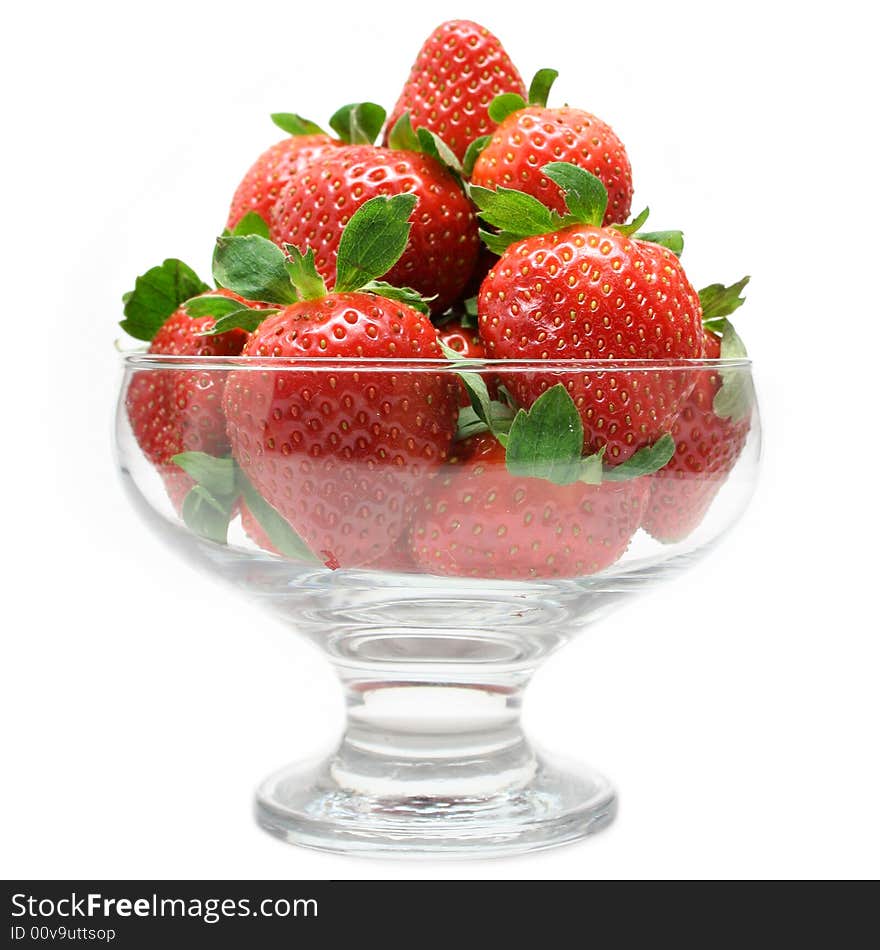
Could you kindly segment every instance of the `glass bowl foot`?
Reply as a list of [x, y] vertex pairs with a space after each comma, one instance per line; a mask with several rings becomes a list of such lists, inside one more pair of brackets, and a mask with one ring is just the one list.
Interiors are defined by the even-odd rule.
[[[582, 839], [608, 825], [616, 814], [616, 795], [606, 778], [586, 768], [559, 764], [555, 759], [532, 755], [531, 761], [514, 768], [505, 776], [459, 776], [457, 791], [445, 789], [442, 774], [401, 777], [401, 773], [379, 782], [368, 778], [362, 782], [341, 768], [338, 757], [318, 763], [291, 766], [268, 779], [257, 792], [256, 817], [261, 828], [289, 843], [326, 851], [375, 856], [474, 858], [501, 856], [558, 846]], [[503, 779], [501, 787], [491, 787], [499, 777]]]

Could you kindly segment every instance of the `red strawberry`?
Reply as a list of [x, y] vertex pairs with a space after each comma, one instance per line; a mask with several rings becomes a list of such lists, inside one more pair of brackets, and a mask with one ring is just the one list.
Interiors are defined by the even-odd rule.
[[313, 248], [318, 272], [330, 284], [336, 275], [336, 258], [343, 229], [355, 212], [369, 199], [379, 195], [414, 194], [418, 201], [407, 248], [384, 279], [393, 284], [411, 287], [426, 297], [437, 297], [430, 305], [435, 312], [443, 311], [461, 293], [473, 271], [479, 249], [476, 219], [471, 205], [453, 175], [435, 159], [421, 153], [357, 145], [335, 149], [313, 161], [283, 193], [275, 205], [270, 219], [270, 237], [277, 245], [291, 244], [304, 253]]
[[461, 161], [471, 141], [492, 131], [496, 126], [487, 113], [489, 105], [498, 94], [513, 93], [524, 96], [526, 91], [521, 77], [497, 38], [485, 28], [471, 21], [453, 20], [441, 24], [424, 43], [412, 68], [409, 78], [393, 111], [387, 127], [386, 137], [401, 116], [408, 112], [414, 128], [424, 127], [442, 138]]
[[[673, 252], [613, 229], [584, 223], [529, 237], [514, 237], [505, 251], [510, 232], [486, 236], [503, 254], [481, 286], [478, 302], [480, 336], [491, 358], [544, 361], [692, 359], [702, 357], [703, 335], [699, 300]], [[517, 402], [528, 408], [547, 387], [563, 381], [581, 414], [587, 452], [606, 446], [605, 463], [617, 465], [667, 431], [694, 384], [688, 370], [640, 369], [602, 373], [567, 372], [561, 366], [551, 372], [523, 371], [501, 375]], [[593, 177], [569, 164], [546, 165], [545, 173], [572, 188], [572, 174], [579, 188], [601, 185]], [[499, 196], [476, 188], [471, 191], [481, 207], [492, 209]], [[600, 199], [596, 205], [578, 211], [587, 220], [601, 220], [604, 207]], [[504, 228], [505, 209], [482, 212], [486, 219]], [[529, 197], [509, 191], [503, 200], [533, 202]], [[569, 214], [564, 223], [577, 217]]]
[[623, 223], [629, 217], [633, 192], [631, 165], [624, 146], [609, 125], [590, 113], [574, 108], [545, 108], [546, 94], [550, 87], [544, 86], [542, 103], [517, 109], [506, 116], [475, 162], [471, 177], [472, 183], [492, 190], [503, 185], [532, 195], [553, 210], [561, 213], [566, 209], [563, 190], [541, 171], [548, 162], [568, 162], [583, 168], [595, 175], [609, 192], [603, 224]]
[[[351, 218], [341, 244], [336, 290], [328, 294], [315, 267], [314, 253], [302, 255], [294, 248], [288, 261], [277, 247], [258, 236], [221, 238], [215, 257], [215, 271], [227, 286], [238, 273], [249, 288], [265, 277], [266, 295], [282, 302], [296, 295], [279, 282], [279, 274], [288, 275], [301, 299], [256, 325], [243, 351], [244, 356], [284, 359], [284, 368], [232, 371], [226, 384], [225, 405], [232, 454], [256, 493], [297, 532], [308, 547], [329, 567], [369, 567], [390, 550], [406, 530], [415, 501], [433, 471], [446, 459], [458, 414], [456, 380], [451, 374], [370, 368], [361, 361], [374, 359], [417, 360], [442, 358], [436, 332], [427, 315], [402, 302], [413, 295], [374, 280], [392, 267], [409, 239], [409, 217], [417, 202], [410, 194], [374, 198]], [[351, 359], [354, 365], [297, 366], [305, 359]], [[385, 296], [357, 289], [363, 286], [379, 289]]]
[[[403, 530], [416, 492], [431, 469], [444, 461], [455, 429], [456, 392], [452, 378], [436, 375], [341, 370], [337, 373], [300, 369], [288, 371], [232, 372], [227, 383], [225, 405], [233, 456], [259, 493], [285, 518], [329, 567], [368, 565], [391, 547]], [[345, 293], [292, 305], [264, 321], [249, 339], [242, 355], [281, 357], [436, 358], [441, 355], [429, 319], [408, 306], [370, 294]]]
[[272, 146], [261, 155], [248, 171], [239, 185], [232, 200], [227, 221], [227, 228], [233, 230], [247, 213], [254, 212], [268, 222], [272, 208], [282, 190], [296, 178], [311, 160], [326, 153], [339, 145], [338, 141], [323, 133], [312, 133], [292, 136]]
[[589, 576], [610, 566], [622, 556], [641, 519], [650, 485], [646, 478], [592, 485], [576, 482], [562, 487], [539, 478], [512, 476], [506, 468], [504, 449], [494, 437], [484, 433], [457, 444], [448, 464], [437, 477], [414, 518], [413, 555], [422, 570], [435, 574], [505, 579]]
[[[713, 405], [723, 381], [719, 370], [707, 370], [698, 372], [694, 390], [670, 429], [676, 444], [676, 453], [667, 465], [652, 475], [650, 499], [642, 524], [653, 537], [665, 543], [675, 542], [688, 536], [702, 521], [708, 509], [742, 452], [750, 429], [751, 415], [748, 404], [730, 417], [718, 416]], [[705, 333], [705, 355], [707, 359], [718, 359], [721, 355], [721, 340], [712, 333]]]
[[[221, 455], [228, 450], [222, 406], [223, 374], [207, 371], [157, 369], [138, 372], [131, 381], [126, 397], [126, 407], [135, 437], [144, 454], [156, 465], [167, 465], [176, 454], [186, 451], [200, 451], [212, 455]], [[199, 335], [214, 325], [214, 317], [191, 317], [184, 307], [179, 307], [165, 320], [152, 340], [148, 353], [175, 356], [227, 356], [240, 354], [248, 335], [238, 328], [212, 337]], [[210, 294], [243, 300], [229, 291], [217, 290]]]

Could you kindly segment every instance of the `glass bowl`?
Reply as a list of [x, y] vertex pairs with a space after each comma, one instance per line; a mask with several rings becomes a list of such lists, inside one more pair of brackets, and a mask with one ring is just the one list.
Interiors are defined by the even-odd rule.
[[[466, 401], [456, 365], [445, 361], [126, 356], [116, 426], [118, 463], [129, 498], [145, 522], [185, 559], [229, 581], [323, 651], [342, 680], [348, 725], [335, 751], [321, 761], [294, 764], [266, 780], [257, 791], [257, 822], [270, 833], [296, 844], [340, 852], [485, 856], [549, 847], [581, 838], [613, 820], [616, 794], [600, 773], [536, 752], [519, 725], [523, 691], [543, 659], [641, 591], [686, 569], [711, 550], [743, 513], [755, 485], [761, 436], [749, 361], [551, 362], [486, 361], [467, 365], [496, 397], [542, 393], [561, 382], [581, 412], [590, 439], [604, 431], [611, 446], [635, 414], [670, 430], [675, 442], [674, 459], [654, 473], [617, 481], [607, 453], [600, 482], [513, 473], [502, 448], [470, 408], [458, 410]], [[742, 419], [711, 422], [697, 394], [716, 391], [720, 382], [749, 401]]]

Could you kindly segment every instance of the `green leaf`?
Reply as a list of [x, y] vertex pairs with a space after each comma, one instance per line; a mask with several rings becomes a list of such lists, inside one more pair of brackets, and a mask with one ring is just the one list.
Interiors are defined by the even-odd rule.
[[635, 234], [635, 238], [639, 240], [656, 244], [661, 246], [671, 251], [677, 256], [681, 256], [684, 246], [684, 238], [683, 233], [679, 230], [671, 230], [667, 231], [641, 232]]
[[232, 290], [247, 299], [273, 303], [288, 304], [296, 302], [298, 297], [287, 270], [287, 259], [282, 250], [270, 241], [255, 234], [244, 236], [217, 237], [213, 266], [213, 275], [219, 286]]
[[387, 299], [401, 302], [424, 314], [430, 314], [430, 303], [436, 296], [429, 298], [423, 297], [418, 291], [408, 287], [397, 287], [384, 281], [372, 280], [363, 285], [360, 289], [361, 292], [374, 293]]
[[578, 480], [584, 483], [594, 485], [602, 484], [603, 478], [603, 460], [606, 446], [602, 446], [598, 452], [582, 459], [580, 463], [580, 468]]
[[228, 525], [231, 519], [231, 511], [233, 502], [228, 504], [216, 498], [201, 485], [195, 485], [185, 496], [181, 511], [182, 518], [190, 531], [208, 540], [221, 544], [227, 544]]
[[698, 291], [703, 314], [703, 325], [708, 329], [714, 329], [711, 324], [734, 313], [745, 301], [742, 292], [751, 279], [748, 275], [729, 287], [717, 282]]
[[511, 244], [521, 239], [523, 236], [507, 231], [502, 231], [497, 233], [483, 229], [479, 229], [478, 233], [480, 238], [488, 249], [493, 253], [499, 256], [503, 254]]
[[[485, 381], [479, 373], [464, 371], [457, 372], [468, 394], [473, 408], [479, 418], [491, 429], [491, 400]], [[462, 357], [459, 353], [442, 341], [439, 341], [439, 345], [444, 355], [457, 366], [466, 366], [473, 361]]]
[[379, 104], [368, 102], [362, 102], [349, 104], [342, 107], [330, 118], [329, 124], [343, 142], [347, 144], [362, 144], [373, 145], [385, 121], [387, 111]]
[[511, 408], [502, 402], [492, 400], [490, 404], [491, 425], [487, 424], [478, 414], [472, 406], [462, 407], [459, 411], [458, 423], [454, 441], [461, 441], [474, 435], [490, 432], [503, 442], [510, 430], [515, 414]]
[[506, 467], [513, 476], [543, 478], [557, 485], [567, 485], [579, 480], [582, 473], [583, 426], [577, 408], [564, 385], [559, 383], [545, 391], [528, 410], [519, 409], [510, 429], [506, 450]]
[[479, 209], [481, 220], [517, 238], [552, 232], [565, 225], [563, 219], [531, 195], [512, 189], [501, 187], [494, 190], [472, 185], [468, 189], [471, 199]]
[[480, 154], [492, 139], [491, 135], [483, 135], [470, 142], [465, 152], [462, 162], [462, 174], [469, 179], [473, 171], [474, 166]]
[[469, 397], [472, 410], [485, 427], [482, 431], [490, 431], [500, 441], [505, 442], [514, 417], [514, 412], [506, 404], [491, 399], [485, 380], [480, 373], [467, 371], [466, 367], [481, 362], [466, 358], [462, 358], [460, 354], [442, 341], [438, 342], [443, 353], [457, 368], [457, 374]]
[[537, 71], [530, 85], [528, 93], [528, 101], [530, 105], [546, 107], [550, 90], [558, 76], [558, 71], [548, 68], [544, 68]]
[[393, 149], [419, 152], [420, 148], [419, 138], [412, 127], [410, 114], [408, 111], [403, 113], [395, 123], [388, 136], [388, 146]]
[[419, 151], [433, 158], [448, 168], [457, 175], [462, 174], [462, 166], [454, 152], [449, 147], [437, 134], [423, 127], [419, 127], [416, 132], [420, 147]]
[[654, 444], [639, 449], [628, 459], [619, 465], [605, 469], [603, 475], [603, 481], [625, 481], [651, 474], [657, 471], [668, 463], [675, 454], [675, 441], [669, 433], [662, 435]]
[[455, 432], [454, 441], [461, 441], [475, 435], [489, 432], [489, 426], [481, 419], [472, 406], [464, 406], [459, 411], [456, 434]]
[[151, 341], [167, 318], [184, 302], [210, 289], [188, 266], [178, 259], [167, 259], [160, 265], [152, 268], [136, 279], [134, 289], [123, 296], [125, 319], [120, 322], [122, 329], [135, 339]]
[[188, 474], [195, 482], [204, 486], [213, 494], [225, 497], [236, 492], [235, 463], [231, 457], [215, 457], [202, 452], [192, 451], [177, 454], [171, 460]]
[[326, 134], [322, 128], [315, 123], [305, 118], [298, 114], [290, 113], [272, 113], [271, 118], [275, 125], [292, 136]]
[[310, 248], [304, 256], [299, 248], [293, 245], [285, 244], [284, 249], [290, 258], [286, 263], [287, 271], [291, 282], [295, 288], [300, 299], [305, 300], [319, 299], [327, 295], [327, 290], [325, 282], [316, 269], [314, 249]]
[[269, 308], [261, 309], [239, 306], [239, 308], [216, 319], [214, 325], [199, 335], [206, 336], [216, 336], [235, 329], [243, 330], [248, 333], [253, 332], [267, 318], [279, 312], [279, 309]]
[[511, 114], [526, 107], [527, 104], [520, 94], [512, 93], [502, 93], [495, 97], [490, 104], [488, 108], [488, 113], [493, 122], [500, 123]]
[[478, 299], [476, 295], [463, 300], [463, 306], [464, 312], [461, 316], [459, 321], [462, 327], [468, 329], [477, 330], [479, 325], [478, 308]]
[[231, 234], [237, 236], [244, 236], [255, 234], [267, 239], [269, 238], [269, 227], [266, 221], [255, 211], [251, 211], [244, 215], [236, 225]]
[[608, 201], [607, 191], [601, 180], [586, 170], [567, 162], [552, 162], [542, 166], [542, 172], [549, 178], [562, 188], [569, 213], [576, 221], [598, 227], [602, 224]]
[[[716, 415], [722, 418], [728, 418], [735, 423], [744, 419], [750, 414], [754, 401], [754, 390], [750, 372], [746, 366], [721, 369], [720, 374], [722, 382], [713, 400], [713, 409]], [[720, 357], [724, 360], [741, 360], [748, 357], [745, 345], [728, 320], [722, 318], [715, 321], [718, 325], [714, 331], [721, 335]]]
[[462, 167], [456, 155], [440, 137], [430, 130], [424, 127], [413, 129], [409, 112], [405, 112], [397, 121], [389, 134], [388, 143], [390, 148], [411, 151], [428, 155], [447, 167], [457, 175], [461, 175]]
[[398, 261], [408, 242], [411, 227], [409, 219], [416, 204], [416, 196], [411, 194], [401, 194], [389, 197], [380, 195], [366, 201], [351, 218], [342, 233], [337, 256], [337, 275], [335, 292], [346, 292], [358, 290], [367, 283], [384, 275]]
[[633, 236], [645, 224], [649, 216], [649, 208], [646, 207], [641, 213], [626, 224], [612, 224], [611, 227], [620, 233], [626, 236]]
[[266, 534], [274, 548], [287, 557], [298, 560], [317, 561], [309, 548], [286, 520], [258, 492], [239, 467], [237, 471], [237, 483], [246, 505]]
[[175, 455], [172, 460], [197, 483], [186, 495], [182, 508], [182, 517], [187, 526], [195, 533], [217, 543], [226, 544], [228, 527], [234, 505], [239, 493], [236, 481], [235, 462], [230, 458], [217, 458], [201, 452], [186, 452]]
[[208, 316], [218, 318], [234, 312], [242, 308], [242, 302], [236, 299], [220, 295], [204, 295], [192, 299], [186, 302], [185, 309], [189, 317], [198, 318]]

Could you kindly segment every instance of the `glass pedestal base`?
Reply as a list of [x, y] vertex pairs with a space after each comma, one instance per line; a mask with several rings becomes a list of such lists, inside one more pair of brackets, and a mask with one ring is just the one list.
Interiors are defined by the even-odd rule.
[[[589, 769], [567, 766], [541, 755], [533, 757], [527, 775], [509, 776], [511, 783], [488, 792], [493, 776], [474, 777], [471, 788], [462, 787], [456, 795], [442, 789], [449, 782], [441, 775], [390, 779], [383, 783], [360, 782], [340, 768], [338, 756], [317, 764], [291, 766], [268, 779], [257, 792], [256, 815], [260, 827], [291, 844], [327, 851], [379, 856], [423, 856], [457, 858], [500, 856], [564, 845], [594, 833], [612, 822], [616, 811], [616, 795], [607, 780]], [[393, 794], [391, 786], [416, 783], [410, 794]]]

